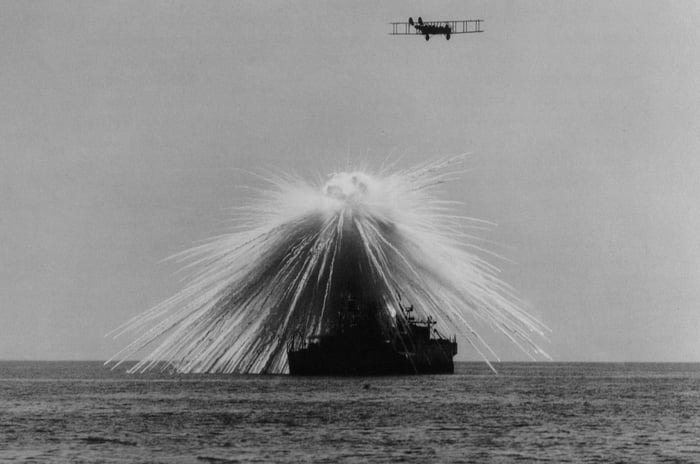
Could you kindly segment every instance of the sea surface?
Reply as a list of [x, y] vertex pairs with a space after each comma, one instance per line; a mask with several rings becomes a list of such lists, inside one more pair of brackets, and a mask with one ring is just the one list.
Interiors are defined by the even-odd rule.
[[0, 462], [138, 462], [187, 463], [272, 462], [414, 462], [606, 462], [700, 462], [700, 364], [666, 364], [512, 363], [497, 364], [497, 376], [481, 363], [457, 363], [455, 375], [357, 378], [232, 375], [180, 375], [164, 371], [130, 376], [122, 367], [112, 371], [98, 362], [0, 362]]

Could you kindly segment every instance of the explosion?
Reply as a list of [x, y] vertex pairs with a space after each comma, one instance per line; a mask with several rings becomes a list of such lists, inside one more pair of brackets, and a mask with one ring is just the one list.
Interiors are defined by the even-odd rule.
[[332, 332], [347, 292], [381, 308], [378, 323], [386, 334], [406, 324], [406, 315], [398, 309], [402, 300], [411, 301], [420, 317], [432, 316], [440, 330], [461, 333], [488, 364], [489, 356], [499, 359], [473, 325], [478, 320], [500, 332], [530, 356], [545, 355], [533, 340], [533, 334], [544, 336], [545, 326], [526, 313], [511, 288], [496, 277], [498, 270], [475, 254], [480, 250], [468, 228], [484, 228], [485, 222], [454, 214], [453, 203], [436, 198], [434, 187], [456, 178], [455, 166], [463, 162], [462, 157], [428, 163], [393, 173], [344, 172], [333, 174], [321, 188], [296, 177], [283, 176], [268, 179], [271, 185], [252, 205], [236, 211], [237, 230], [179, 255], [192, 273], [184, 290], [127, 323], [118, 332], [137, 331], [138, 337], [112, 359], [126, 359], [150, 347], [151, 351], [129, 371], [140, 372], [164, 362], [181, 372], [280, 373], [287, 369], [286, 346], [294, 338]]

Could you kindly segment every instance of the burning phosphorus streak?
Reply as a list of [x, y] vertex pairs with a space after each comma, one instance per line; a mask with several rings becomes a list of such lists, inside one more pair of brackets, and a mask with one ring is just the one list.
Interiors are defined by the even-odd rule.
[[484, 227], [484, 222], [454, 214], [453, 203], [437, 199], [433, 188], [456, 177], [455, 168], [463, 162], [463, 156], [428, 163], [394, 173], [380, 172], [375, 175], [357, 171], [333, 174], [320, 189], [300, 179], [288, 177], [270, 179], [271, 187], [252, 205], [237, 211], [238, 230], [179, 255], [192, 273], [188, 284], [182, 291], [121, 327], [118, 333], [137, 331], [136, 339], [112, 359], [128, 359], [149, 348], [150, 352], [130, 370], [137, 373], [163, 362], [183, 372], [206, 372], [277, 373], [286, 371], [286, 348], [290, 339], [329, 332], [342, 316], [343, 300], [350, 291], [357, 298], [378, 305], [378, 323], [387, 334], [407, 324], [406, 315], [398, 309], [404, 300], [414, 305], [419, 316], [432, 316], [443, 333], [462, 333], [484, 360], [498, 357], [473, 326], [477, 319], [504, 335], [530, 356], [546, 355], [533, 340], [535, 335], [544, 336], [545, 326], [526, 313], [511, 288], [496, 278], [498, 270], [475, 254], [474, 237], [467, 232], [470, 227]]

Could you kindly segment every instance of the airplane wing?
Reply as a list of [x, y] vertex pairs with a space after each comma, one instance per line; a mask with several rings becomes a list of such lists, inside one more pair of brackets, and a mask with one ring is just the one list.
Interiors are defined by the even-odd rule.
[[[476, 33], [483, 32], [482, 25], [485, 20], [477, 20], [438, 21], [426, 21], [422, 23], [421, 28], [425, 26], [442, 26], [449, 25], [451, 34]], [[422, 35], [423, 33], [416, 29], [414, 24], [412, 25], [407, 22], [391, 22], [392, 30], [388, 35]]]

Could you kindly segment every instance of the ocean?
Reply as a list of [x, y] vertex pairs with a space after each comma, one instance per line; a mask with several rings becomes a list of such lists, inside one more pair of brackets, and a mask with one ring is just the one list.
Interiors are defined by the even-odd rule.
[[642, 363], [496, 363], [498, 374], [493, 374], [484, 363], [457, 363], [455, 375], [427, 376], [344, 378], [236, 375], [180, 375], [164, 371], [130, 376], [122, 367], [112, 371], [98, 362], [0, 362], [0, 462], [132, 462], [157, 463], [316, 462], [322, 463], [529, 462], [630, 462], [700, 462], [700, 364]]

